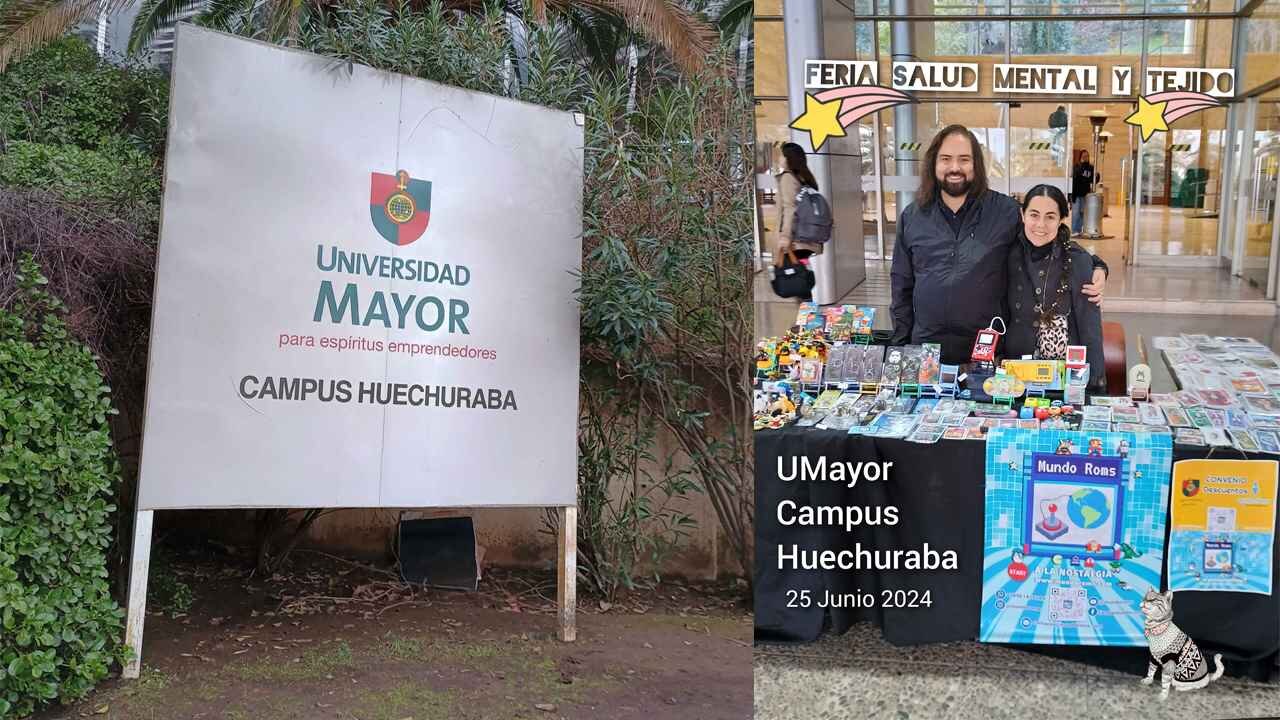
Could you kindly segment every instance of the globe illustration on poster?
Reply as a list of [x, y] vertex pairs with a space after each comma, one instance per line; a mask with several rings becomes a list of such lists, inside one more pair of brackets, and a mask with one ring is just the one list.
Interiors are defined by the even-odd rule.
[[1067, 513], [1073, 524], [1082, 529], [1088, 530], [1097, 528], [1105, 524], [1109, 518], [1112, 510], [1108, 497], [1095, 489], [1083, 488], [1078, 490], [1071, 495], [1067, 505]]

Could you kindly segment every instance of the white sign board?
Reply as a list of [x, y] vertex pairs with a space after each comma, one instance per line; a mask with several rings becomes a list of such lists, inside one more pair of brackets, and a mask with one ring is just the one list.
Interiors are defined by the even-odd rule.
[[806, 60], [805, 71], [805, 85], [807, 89], [825, 89], [856, 85], [876, 85], [878, 81], [878, 64], [873, 61]]
[[571, 114], [356, 66], [183, 25], [176, 44], [164, 202], [151, 340], [139, 508], [491, 506], [575, 506], [579, 370], [579, 314], [574, 295], [580, 263], [583, 130]]
[[1235, 71], [1230, 68], [1148, 68], [1146, 73], [1145, 94], [1151, 94], [1168, 91], [1187, 91], [1203, 93], [1215, 97], [1233, 97], [1235, 90]]
[[893, 88], [906, 91], [967, 92], [973, 92], [978, 90], [979, 65], [975, 63], [957, 63], [911, 62], [893, 62], [892, 73]]
[[994, 92], [1023, 93], [1093, 95], [1098, 93], [1098, 66], [1070, 65], [996, 64], [994, 72]]

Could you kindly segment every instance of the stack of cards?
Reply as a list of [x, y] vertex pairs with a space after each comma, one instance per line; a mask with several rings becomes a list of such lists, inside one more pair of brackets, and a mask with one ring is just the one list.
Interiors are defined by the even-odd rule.
[[1134, 404], [1132, 398], [1125, 396], [1097, 396], [1090, 398], [1090, 405], [1113, 407], [1118, 406], [1131, 406]]
[[925, 424], [921, 423], [906, 439], [910, 442], [932, 444], [938, 442], [943, 436], [947, 428], [939, 424]]
[[1084, 422], [1091, 422], [1096, 423], [1105, 422], [1110, 423], [1112, 420], [1113, 408], [1106, 405], [1090, 405], [1084, 407], [1082, 411]]
[[910, 415], [899, 415], [886, 413], [880, 415], [872, 424], [866, 427], [864, 434], [878, 437], [893, 438], [904, 438], [911, 434], [918, 423], [919, 417]]
[[1252, 431], [1259, 445], [1262, 452], [1272, 454], [1280, 454], [1280, 436], [1275, 431], [1254, 428]]
[[1207, 445], [1203, 431], [1197, 428], [1178, 428], [1174, 435], [1174, 444], [1199, 447], [1203, 447]]
[[1163, 426], [1168, 424], [1164, 413], [1159, 406], [1152, 403], [1144, 402], [1136, 405], [1140, 418], [1141, 423], [1147, 425]]
[[1111, 408], [1111, 421], [1117, 423], [1140, 423], [1141, 419], [1140, 410], [1135, 406], [1119, 406]]
[[1186, 412], [1181, 407], [1175, 406], [1165, 406], [1163, 409], [1168, 425], [1178, 428], [1189, 428], [1192, 424]]
[[1260, 452], [1261, 448], [1256, 437], [1249, 430], [1237, 429], [1232, 429], [1229, 433], [1235, 447], [1246, 452]]

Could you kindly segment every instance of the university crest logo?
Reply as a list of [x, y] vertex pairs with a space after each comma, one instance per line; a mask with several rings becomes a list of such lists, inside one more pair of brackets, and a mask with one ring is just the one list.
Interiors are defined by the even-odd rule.
[[373, 225], [383, 237], [394, 245], [405, 246], [417, 240], [427, 228], [430, 216], [431, 182], [422, 180], [412, 179], [406, 171], [400, 170], [394, 175], [371, 173], [370, 211]]

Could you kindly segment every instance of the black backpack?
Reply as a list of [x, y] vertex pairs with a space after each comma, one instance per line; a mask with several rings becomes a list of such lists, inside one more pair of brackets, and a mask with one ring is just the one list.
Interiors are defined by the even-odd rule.
[[791, 233], [793, 241], [817, 244], [823, 244], [829, 241], [832, 233], [833, 223], [831, 208], [827, 200], [816, 190], [803, 186], [796, 199], [796, 206]]

